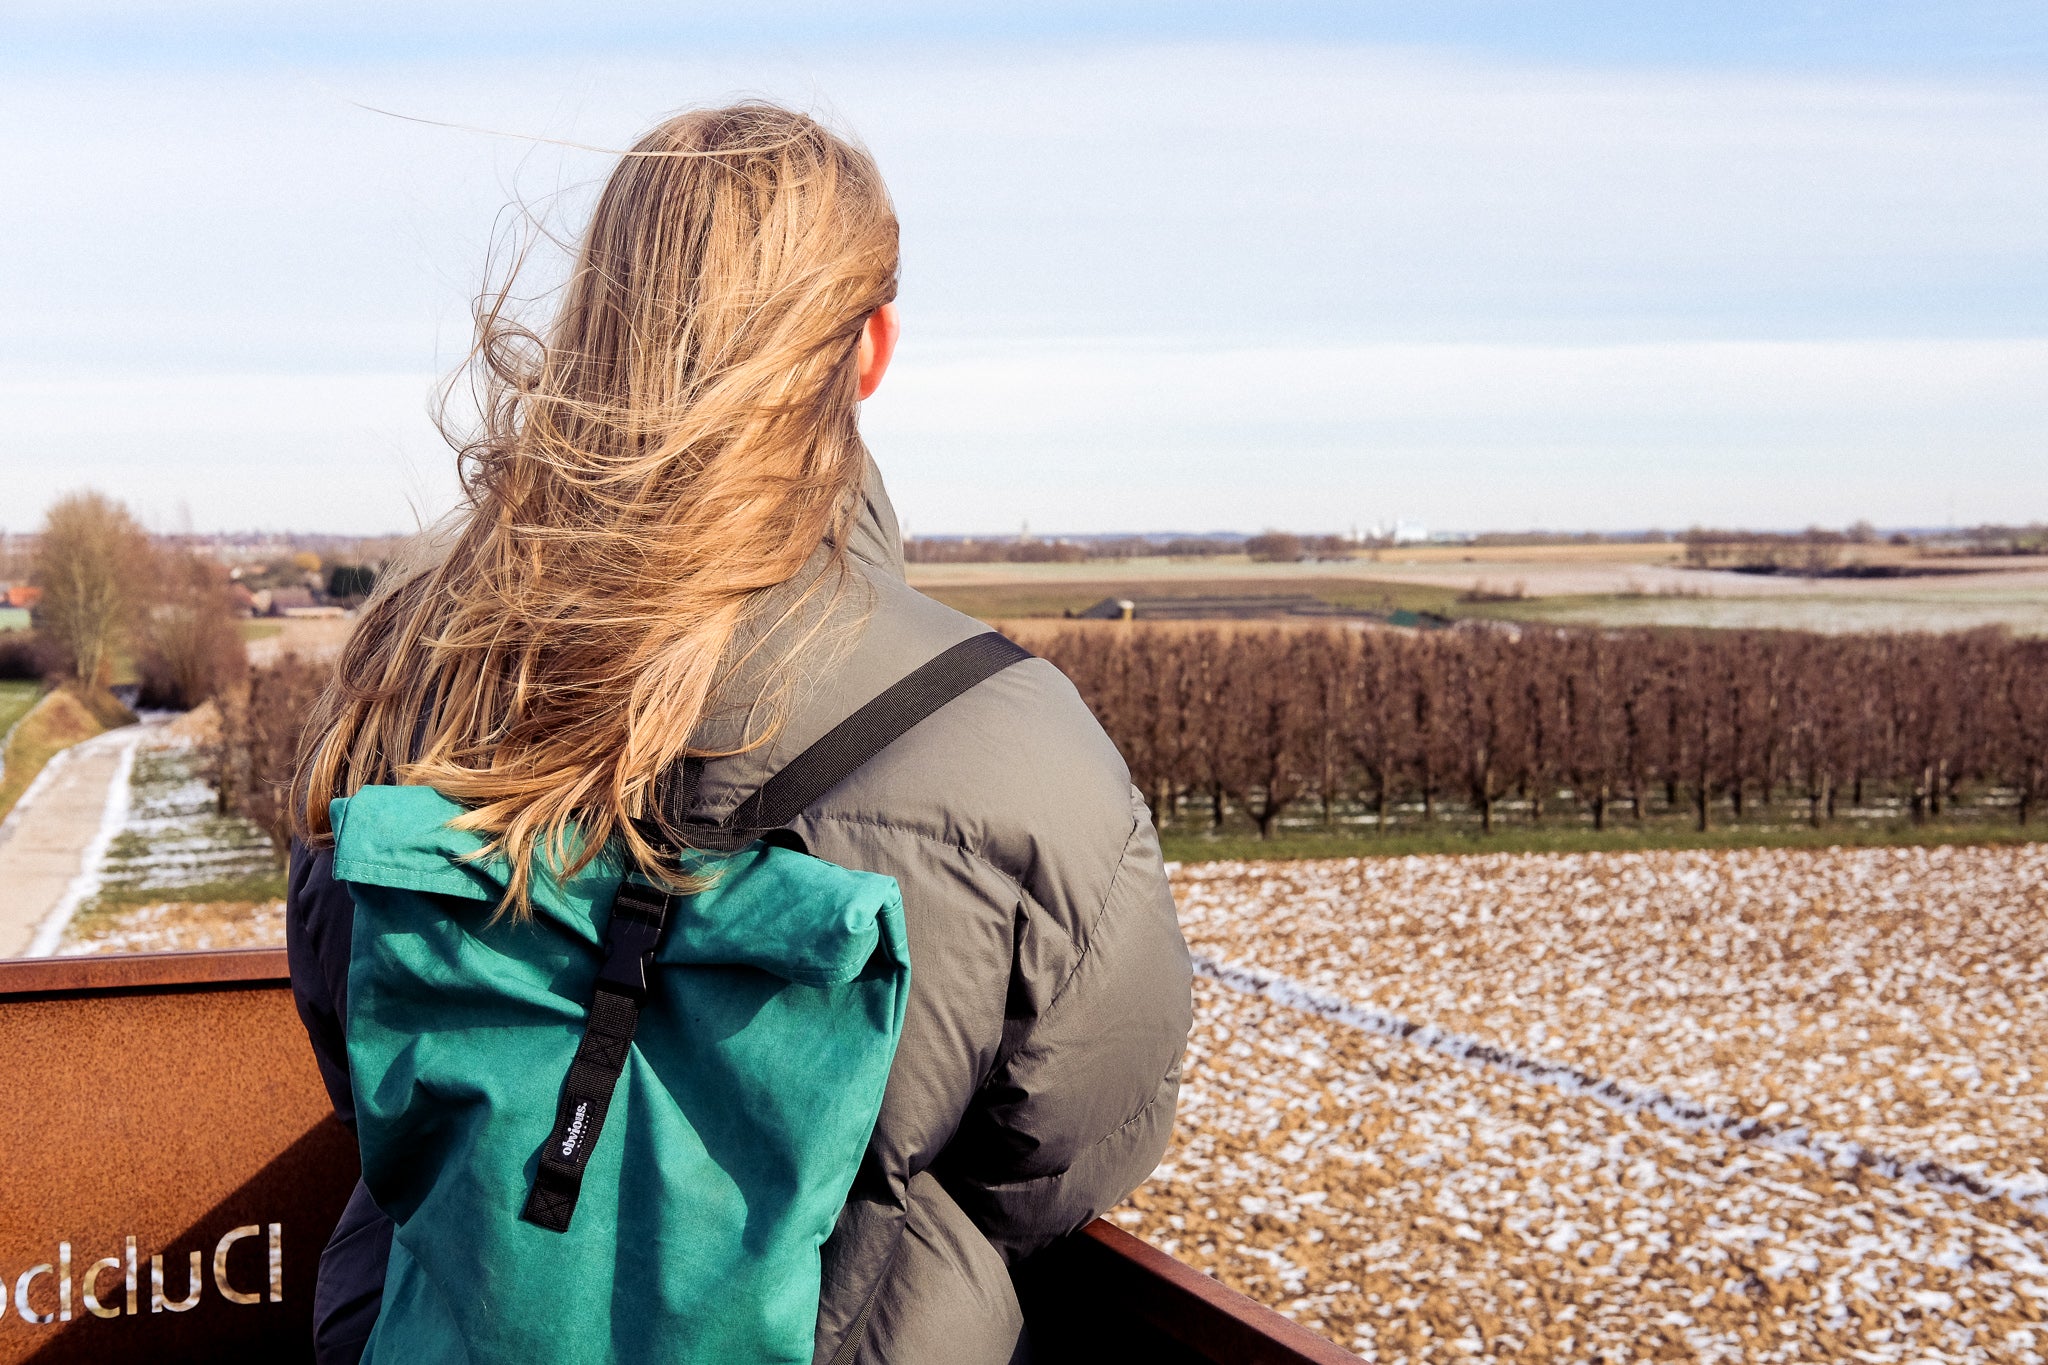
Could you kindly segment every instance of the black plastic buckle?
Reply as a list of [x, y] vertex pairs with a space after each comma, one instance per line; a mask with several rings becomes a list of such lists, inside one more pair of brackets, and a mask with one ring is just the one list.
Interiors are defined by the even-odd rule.
[[596, 980], [598, 986], [643, 1002], [648, 992], [647, 971], [660, 940], [672, 898], [658, 890], [629, 881], [622, 883], [614, 901], [605, 931], [606, 960]]

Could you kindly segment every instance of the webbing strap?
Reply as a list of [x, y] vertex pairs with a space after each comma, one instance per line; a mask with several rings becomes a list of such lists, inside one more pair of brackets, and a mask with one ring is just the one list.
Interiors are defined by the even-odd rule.
[[1001, 634], [985, 632], [956, 643], [869, 701], [790, 762], [736, 808], [722, 824], [734, 830], [767, 830], [786, 825], [866, 762], [927, 717], [990, 676], [1033, 655]]
[[[558, 1233], [567, 1231], [579, 1198], [584, 1170], [602, 1129], [607, 1110], [630, 1049], [647, 991], [647, 977], [674, 899], [651, 884], [629, 877], [618, 889], [605, 930], [606, 963], [601, 970], [586, 1029], [562, 1088], [555, 1125], [540, 1152], [534, 1182], [520, 1216], [526, 1221]], [[856, 710], [745, 799], [720, 826], [723, 831], [750, 834], [782, 827], [911, 728], [988, 677], [1032, 654], [1000, 635], [985, 632], [951, 646]]]
[[646, 973], [666, 924], [673, 897], [655, 887], [629, 878], [620, 885], [605, 930], [606, 962], [600, 972], [586, 1027], [563, 1085], [554, 1127], [540, 1151], [534, 1182], [520, 1216], [526, 1221], [555, 1232], [566, 1232], [578, 1201], [585, 1167], [601, 1133], [608, 1107], [626, 1060], [646, 993]]

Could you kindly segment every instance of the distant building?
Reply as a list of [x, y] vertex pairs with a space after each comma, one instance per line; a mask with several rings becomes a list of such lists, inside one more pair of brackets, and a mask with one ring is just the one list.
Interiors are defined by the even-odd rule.
[[286, 616], [318, 606], [310, 589], [300, 586], [287, 586], [253, 594], [253, 599], [262, 613], [271, 616]]
[[1267, 594], [1238, 596], [1177, 596], [1106, 598], [1081, 611], [1070, 613], [1072, 619], [1158, 621], [1316, 620], [1380, 624], [1412, 628], [1434, 628], [1449, 624], [1448, 618], [1425, 612], [1375, 610], [1340, 606], [1306, 594]]
[[1105, 599], [1072, 615], [1074, 619], [1111, 620], [1235, 620], [1298, 617], [1363, 617], [1369, 613], [1338, 607], [1306, 594], [1282, 595], [1214, 596], [1171, 596]]
[[8, 584], [5, 590], [4, 599], [0, 599], [0, 605], [25, 610], [32, 610], [38, 603], [43, 593], [43, 588], [26, 584]]

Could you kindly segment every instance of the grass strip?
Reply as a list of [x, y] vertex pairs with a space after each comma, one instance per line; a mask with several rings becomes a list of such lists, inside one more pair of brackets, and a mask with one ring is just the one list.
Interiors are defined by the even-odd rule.
[[0, 777], [0, 819], [4, 819], [35, 779], [56, 754], [111, 727], [71, 689], [61, 688], [49, 692], [20, 720], [7, 740], [4, 775]]
[[1410, 610], [1459, 615], [1459, 590], [1432, 585], [1334, 576], [1218, 577], [1166, 578], [1118, 577], [1112, 567], [1101, 578], [1088, 580], [916, 585], [922, 593], [956, 610], [986, 620], [1054, 618], [1089, 607], [1106, 597], [1167, 598], [1198, 596], [1248, 597], [1310, 595], [1339, 608], [1373, 611]]
[[1264, 841], [1252, 834], [1227, 830], [1220, 834], [1169, 829], [1161, 834], [1165, 859], [1182, 863], [1453, 854], [1540, 853], [1776, 847], [1793, 848], [2015, 844], [2048, 839], [2048, 822], [2026, 828], [1978, 822], [1838, 824], [1818, 829], [1805, 825], [1744, 825], [1702, 831], [1659, 824], [1594, 831], [1589, 827], [1504, 827], [1489, 835], [1465, 828], [1398, 828], [1383, 832], [1286, 832]]
[[42, 685], [31, 681], [0, 681], [0, 735], [4, 735], [24, 716], [32, 709], [42, 693]]
[[140, 886], [104, 885], [93, 900], [92, 910], [119, 911], [150, 904], [173, 903], [258, 902], [282, 899], [285, 895], [287, 875], [283, 868], [269, 871], [232, 876], [189, 885], [165, 886]]

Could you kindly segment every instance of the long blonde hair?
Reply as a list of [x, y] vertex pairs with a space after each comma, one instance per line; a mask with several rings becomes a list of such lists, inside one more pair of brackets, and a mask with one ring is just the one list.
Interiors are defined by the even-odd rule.
[[865, 320], [896, 294], [899, 229], [885, 188], [869, 155], [798, 112], [750, 103], [677, 115], [652, 130], [620, 161], [603, 189], [551, 325], [538, 335], [509, 318], [508, 285], [480, 300], [473, 360], [483, 415], [461, 451], [465, 513], [443, 558], [375, 598], [351, 638], [302, 751], [295, 788], [301, 834], [329, 839], [327, 802], [379, 781], [429, 785], [469, 808], [458, 824], [485, 834], [513, 865], [507, 907], [523, 914], [535, 856], [544, 848], [554, 869], [579, 868], [615, 835], [642, 868], [660, 871], [658, 779], [682, 758], [713, 700], [734, 634], [761, 593], [793, 580], [826, 541], [839, 546], [858, 502], [867, 457], [856, 430], [859, 342]]

